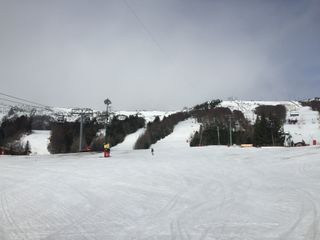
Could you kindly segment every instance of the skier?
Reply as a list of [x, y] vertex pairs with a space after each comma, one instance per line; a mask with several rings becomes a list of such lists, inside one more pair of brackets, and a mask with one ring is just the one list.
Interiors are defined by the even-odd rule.
[[104, 144], [104, 157], [110, 157], [110, 144], [106, 143], [108, 144]]
[[154, 150], [155, 149], [151, 148], [151, 154], [154, 155]]

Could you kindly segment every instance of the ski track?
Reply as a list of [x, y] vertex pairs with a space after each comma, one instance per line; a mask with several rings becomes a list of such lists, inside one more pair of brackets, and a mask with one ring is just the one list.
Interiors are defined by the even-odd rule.
[[309, 147], [289, 149], [285, 148], [271, 148], [251, 149], [212, 147], [193, 148], [167, 150], [158, 148], [154, 157], [147, 151], [113, 151], [113, 157], [108, 159], [100, 158], [99, 154], [80, 154], [27, 157], [0, 157], [0, 240], [41, 239], [147, 239], [204, 240], [209, 239], [234, 240], [238, 239], [259, 240], [301, 240], [319, 240], [320, 164], [320, 148]]

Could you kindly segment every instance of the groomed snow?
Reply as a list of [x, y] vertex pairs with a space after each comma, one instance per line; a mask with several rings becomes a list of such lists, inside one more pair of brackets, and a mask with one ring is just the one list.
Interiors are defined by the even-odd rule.
[[154, 156], [147, 150], [132, 151], [112, 150], [112, 158], [102, 158], [102, 154], [80, 153], [82, 154], [13, 157], [0, 155], [0, 240], [23, 239], [72, 239], [76, 240], [87, 239], [175, 239], [268, 240], [273, 239], [302, 240], [313, 240], [320, 239], [319, 213], [320, 199], [320, 147], [282, 148], [259, 148], [217, 147], [177, 148], [169, 147], [157, 148]]
[[159, 141], [151, 146], [152, 148], [157, 149], [178, 148], [189, 148], [189, 143], [192, 137], [197, 130], [198, 132], [200, 128], [200, 124], [195, 120], [197, 119], [190, 118], [177, 124], [174, 128], [173, 133], [172, 133]]
[[[165, 148], [170, 147], [179, 148], [181, 147], [188, 148], [191, 137], [195, 132], [199, 130], [200, 126], [196, 121], [196, 120], [191, 118], [177, 124], [174, 128], [174, 132], [169, 135], [151, 146], [153, 148]], [[139, 136], [143, 134], [145, 130], [145, 128], [141, 128], [134, 133], [127, 136], [123, 142], [119, 144], [112, 148], [113, 149], [126, 151], [128, 150], [132, 150]]]
[[31, 134], [26, 136], [22, 137], [21, 141], [25, 144], [28, 140], [31, 147], [31, 154], [39, 154], [41, 155], [46, 154], [50, 154], [47, 148], [49, 143], [50, 133], [50, 131], [48, 130], [33, 130]]
[[121, 143], [112, 148], [114, 151], [114, 149], [121, 150], [133, 150], [136, 142], [139, 137], [139, 136], [143, 134], [145, 130], [145, 128], [140, 128], [142, 129], [139, 129], [134, 133], [127, 135], [124, 141]]
[[310, 107], [302, 107], [293, 112], [299, 116], [290, 117], [290, 112], [288, 112], [287, 117], [288, 121], [290, 119], [293, 120], [297, 120], [297, 124], [288, 124], [288, 122], [284, 125], [284, 131], [290, 133], [292, 137], [292, 139], [295, 143], [303, 141], [307, 144], [308, 144], [312, 145], [314, 140], [315, 140], [317, 144], [319, 144], [320, 138], [320, 117], [318, 112], [316, 111], [312, 111]]

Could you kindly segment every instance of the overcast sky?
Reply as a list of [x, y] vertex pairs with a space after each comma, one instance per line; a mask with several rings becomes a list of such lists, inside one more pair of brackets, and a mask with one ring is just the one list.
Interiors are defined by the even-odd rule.
[[301, 99], [320, 96], [320, 0], [71, 0], [0, 0], [0, 88], [1, 92], [53, 106], [72, 107], [88, 107], [104, 110], [104, 98], [110, 98], [114, 109], [121, 110], [150, 109], [175, 110], [213, 99], [226, 99], [230, 97], [246, 100], [282, 100]]

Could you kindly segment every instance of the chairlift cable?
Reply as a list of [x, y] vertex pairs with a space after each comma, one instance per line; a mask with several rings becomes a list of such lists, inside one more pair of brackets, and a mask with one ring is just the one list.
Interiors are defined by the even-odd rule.
[[165, 55], [167, 55], [164, 50], [160, 44], [151, 32], [147, 27], [142, 20], [138, 15], [134, 9], [128, 2], [127, 0], [123, 0], [123, 1], [128, 9], [129, 9], [132, 14], [136, 19], [139, 24], [140, 24], [142, 28], [149, 37], [154, 43], [161, 52]]
[[35, 104], [43, 107], [44, 108], [50, 108], [50, 106], [35, 102], [36, 101], [32, 101], [22, 98], [11, 95], [1, 92], [0, 91], [0, 95], [1, 95], [14, 99], [18, 100], [29, 103], [24, 105], [26, 105]]
[[43, 107], [31, 105], [26, 103], [16, 101], [8, 99], [2, 98], [0, 98], [0, 100], [9, 102], [17, 104], [22, 105], [28, 106], [34, 108], [39, 108], [43, 109]]

